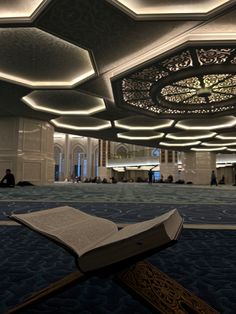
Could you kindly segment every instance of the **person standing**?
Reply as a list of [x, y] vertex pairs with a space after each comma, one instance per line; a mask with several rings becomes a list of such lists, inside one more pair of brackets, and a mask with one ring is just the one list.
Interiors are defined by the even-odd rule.
[[13, 174], [12, 174], [10, 169], [6, 169], [6, 173], [5, 175], [0, 182], [0, 187], [15, 187], [15, 178]]
[[153, 180], [153, 172], [151, 168], [148, 172], [148, 183], [151, 184], [152, 184]]
[[210, 185], [213, 186], [211, 185], [216, 185], [217, 187], [218, 183], [217, 185], [217, 180], [214, 170], [212, 170], [211, 177], [211, 181]]

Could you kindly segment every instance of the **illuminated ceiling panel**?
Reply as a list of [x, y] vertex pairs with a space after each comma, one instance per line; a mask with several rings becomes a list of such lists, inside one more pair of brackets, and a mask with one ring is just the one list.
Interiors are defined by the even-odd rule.
[[227, 146], [225, 147], [232, 146], [236, 146], [236, 142], [228, 142], [217, 140], [219, 141], [206, 142], [202, 142], [201, 145], [204, 146], [214, 147], [218, 147]]
[[32, 22], [36, 17], [51, 0], [7, 0], [0, 0], [0, 23], [10, 23], [15, 22], [13, 23], [24, 22]]
[[197, 0], [199, 1], [191, 0], [180, 0], [176, 1], [170, 0], [106, 0], [111, 3], [132, 17], [136, 19], [156, 19], [185, 18], [203, 18], [214, 12], [233, 4], [233, 0]]
[[171, 133], [167, 134], [166, 137], [167, 138], [173, 139], [178, 141], [179, 140], [197, 140], [207, 138], [211, 138], [215, 136], [216, 134], [215, 132], [203, 131], [180, 131], [182, 132]]
[[159, 144], [163, 146], [172, 147], [181, 147], [192, 146], [199, 145], [201, 142], [202, 141], [186, 142], [187, 141], [183, 142], [182, 140], [182, 143], [178, 142], [174, 142], [174, 141], [172, 142], [160, 142]]
[[99, 119], [92, 117], [87, 117], [81, 116], [83, 117], [73, 116], [69, 116], [65, 117], [61, 117], [56, 119], [52, 119], [51, 121], [56, 127], [74, 130], [83, 130], [94, 131], [106, 129], [111, 127], [111, 125], [110, 121], [107, 121]]
[[114, 123], [117, 128], [121, 128], [129, 130], [152, 130], [161, 129], [169, 127], [173, 124], [174, 121], [169, 119], [158, 120], [154, 119], [144, 116], [136, 116], [138, 115], [126, 118], [119, 120], [114, 121]]
[[22, 98], [22, 101], [35, 110], [43, 111], [57, 114], [62, 115], [87, 115], [92, 114], [96, 112], [102, 111], [106, 109], [106, 107], [103, 99], [98, 97], [93, 96], [72, 90], [54, 90], [52, 91], [35, 91], [26, 96]]
[[188, 130], [214, 130], [224, 128], [228, 128], [232, 127], [236, 125], [236, 118], [233, 116], [226, 116], [224, 117], [208, 119], [193, 119], [180, 121], [176, 123], [175, 127], [178, 128]]
[[191, 148], [192, 151], [199, 151], [203, 152], [218, 151], [222, 151], [227, 149], [227, 147], [217, 147], [215, 148]]
[[171, 54], [167, 57], [163, 57], [158, 60], [154, 60], [138, 69], [127, 71], [124, 76], [120, 75], [112, 80], [113, 88], [115, 99], [118, 105], [124, 107], [129, 107], [136, 111], [167, 118], [196, 117], [231, 114], [235, 111], [236, 95], [236, 77], [235, 73], [236, 61], [236, 46], [232, 44], [219, 44], [215, 46], [209, 46], [209, 43], [196, 46], [196, 44], [190, 43], [188, 47]]
[[223, 140], [236, 140], [236, 132], [228, 132], [226, 133], [221, 133], [216, 136], [216, 138]]
[[164, 136], [164, 133], [162, 133], [151, 131], [129, 131], [128, 132], [118, 133], [116, 137], [130, 140], [152, 140], [156, 139], [161, 138]]
[[0, 31], [0, 79], [16, 83], [30, 87], [45, 88], [54, 88], [52, 87], [68, 88], [72, 87], [93, 76], [95, 71], [88, 51], [56, 37], [36, 28], [2, 28]]

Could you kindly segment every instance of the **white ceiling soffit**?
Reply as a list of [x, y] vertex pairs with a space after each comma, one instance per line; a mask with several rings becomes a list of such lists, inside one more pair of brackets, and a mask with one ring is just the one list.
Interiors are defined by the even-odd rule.
[[46, 91], [34, 91], [28, 95], [24, 96], [21, 100], [30, 107], [35, 110], [52, 113], [60, 115], [89, 115], [106, 109], [105, 103], [103, 98], [98, 97], [90, 95], [73, 90], [60, 90]]
[[35, 88], [53, 88], [57, 87], [64, 88], [70, 88], [90, 78], [96, 74], [88, 51], [36, 28], [2, 28], [0, 31], [0, 79]]
[[221, 133], [216, 136], [217, 139], [226, 140], [236, 140], [236, 132], [228, 132], [226, 133]]
[[186, 130], [214, 130], [233, 127], [236, 125], [236, 118], [233, 116], [225, 116], [223, 117], [207, 119], [195, 119], [183, 120], [176, 123], [175, 127], [178, 128]]
[[0, 23], [9, 23], [32, 22], [36, 17], [45, 7], [51, 0], [7, 0], [0, 0]]
[[151, 131], [129, 131], [128, 132], [118, 133], [116, 137], [130, 140], [152, 140], [156, 139], [161, 138], [164, 136], [164, 133], [157, 132]]
[[181, 132], [172, 133], [168, 133], [166, 136], [166, 138], [175, 140], [179, 141], [180, 140], [197, 140], [209, 138], [215, 137], [214, 136], [218, 133], [206, 131], [179, 131]]
[[180, 0], [176, 1], [170, 0], [106, 0], [133, 18], [139, 20], [171, 19], [202, 19], [207, 18], [213, 14], [218, 12], [234, 4], [236, 2], [233, 0]]
[[227, 149], [227, 147], [217, 147], [215, 148], [191, 148], [190, 150], [194, 151], [205, 152], [218, 151], [222, 151]]
[[80, 117], [76, 116], [68, 116], [66, 117], [61, 117], [56, 119], [52, 119], [51, 122], [57, 127], [61, 128], [74, 130], [89, 131], [95, 131], [110, 128], [111, 126], [111, 122], [106, 120], [102, 120], [97, 118], [84, 116]]
[[177, 141], [169, 142], [164, 141], [159, 143], [159, 144], [163, 146], [170, 147], [180, 147], [195, 146], [201, 144], [201, 141], [196, 141], [186, 142], [188, 141], [176, 142]]
[[169, 119], [165, 119], [159, 120], [153, 119], [146, 116], [140, 116], [136, 115], [134, 116], [114, 121], [114, 123], [115, 127], [130, 130], [153, 130], [167, 128], [171, 126], [174, 122], [174, 120]]
[[202, 142], [201, 144], [202, 146], [213, 147], [222, 147], [227, 146], [225, 147], [232, 146], [236, 146], [236, 141], [227, 142], [223, 141], [213, 141], [211, 142]]

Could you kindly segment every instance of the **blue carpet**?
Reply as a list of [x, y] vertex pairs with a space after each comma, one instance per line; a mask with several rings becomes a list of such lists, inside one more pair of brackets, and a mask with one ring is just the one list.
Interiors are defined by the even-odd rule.
[[6, 215], [15, 212], [19, 213], [27, 211], [31, 211], [49, 208], [64, 205], [69, 205], [81, 209], [88, 213], [95, 214], [121, 223], [141, 221], [155, 217], [173, 208], [177, 208], [183, 216], [186, 223], [191, 223], [236, 224], [236, 187], [205, 187], [169, 184], [155, 184], [151, 185], [140, 183], [128, 184], [57, 184], [46, 186], [19, 187], [7, 189], [0, 189], [0, 220], [7, 220]]
[[119, 223], [137, 222], [153, 218], [172, 209], [177, 208], [184, 219], [184, 223], [193, 224], [198, 224], [202, 223], [207, 224], [236, 224], [236, 205], [220, 205], [196, 204], [173, 204], [141, 203], [136, 202], [130, 203], [118, 203], [114, 202], [104, 203], [90, 203], [76, 201], [72, 202], [68, 201], [59, 202], [53, 201], [50, 202], [46, 201], [43, 202], [39, 201], [16, 201], [18, 202], [10, 201], [0, 201], [0, 220], [8, 220], [7, 216], [13, 213], [20, 213], [29, 212], [46, 209], [59, 206], [67, 205], [81, 210], [87, 213], [112, 220]]
[[[119, 223], [136, 222], [155, 217], [173, 208], [177, 208], [184, 218], [184, 222], [189, 224], [193, 223], [236, 224], [236, 187], [205, 187], [185, 186], [166, 184], [118, 184], [114, 185], [90, 184], [55, 184], [50, 186], [38, 187], [29, 187], [10, 189], [0, 189], [0, 220], [8, 221], [8, 214], [40, 210], [63, 205], [73, 206], [91, 214], [110, 219]], [[188, 289], [210, 304], [223, 314], [235, 314], [236, 304], [236, 273], [235, 269], [236, 261], [236, 231], [184, 230], [182, 237], [176, 245], [161, 252], [149, 259], [156, 265]], [[31, 293], [68, 274], [76, 269], [75, 262], [71, 255], [57, 245], [37, 234], [25, 228], [18, 226], [0, 226], [0, 272], [1, 276], [0, 285], [0, 313], [4, 313], [7, 309], [21, 301]], [[145, 314], [151, 312], [113, 282], [111, 278], [103, 279], [95, 277], [25, 311], [26, 314], [49, 313], [68, 314], [72, 313], [89, 314], [104, 314], [109, 313], [126, 314], [130, 313]]]
[[[236, 307], [236, 273], [235, 269], [236, 261], [236, 252], [235, 248], [236, 238], [236, 231], [184, 230], [180, 241], [175, 245], [151, 257], [150, 261], [181, 284], [217, 309], [222, 314], [234, 314]], [[0, 266], [1, 279], [0, 284], [0, 313], [21, 301], [31, 293], [66, 275], [72, 271], [76, 270], [75, 262], [71, 255], [59, 246], [30, 230], [20, 226], [0, 226], [0, 233], [1, 237]], [[146, 314], [150, 312], [112, 281], [111, 278], [102, 279], [93, 276], [93, 278], [74, 287], [24, 311], [27, 314], [50, 314], [54, 313], [61, 314], [104, 314], [109, 313], [124, 314], [129, 313]]]

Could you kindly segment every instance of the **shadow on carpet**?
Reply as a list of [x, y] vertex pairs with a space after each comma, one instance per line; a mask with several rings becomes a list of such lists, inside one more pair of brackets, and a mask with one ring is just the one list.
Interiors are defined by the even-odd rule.
[[[235, 269], [236, 261], [236, 252], [235, 248], [236, 238], [236, 231], [219, 231], [197, 230], [183, 230], [181, 238], [177, 244], [152, 256], [149, 260], [161, 270], [208, 303], [221, 313], [230, 314], [235, 313], [236, 303], [236, 273]], [[0, 265], [1, 276], [0, 303], [0, 313], [4, 313], [8, 309], [22, 301], [33, 292], [42, 288], [77, 269], [74, 258], [65, 250], [42, 236], [22, 226], [0, 226], [0, 233], [1, 238]], [[111, 313], [118, 314], [134, 313], [139, 314], [146, 314], [151, 312], [114, 283], [111, 277], [104, 279], [93, 277], [45, 301], [30, 307], [23, 313], [32, 314], [42, 313], [47, 314], [55, 313], [60, 314], [107, 314]]]

